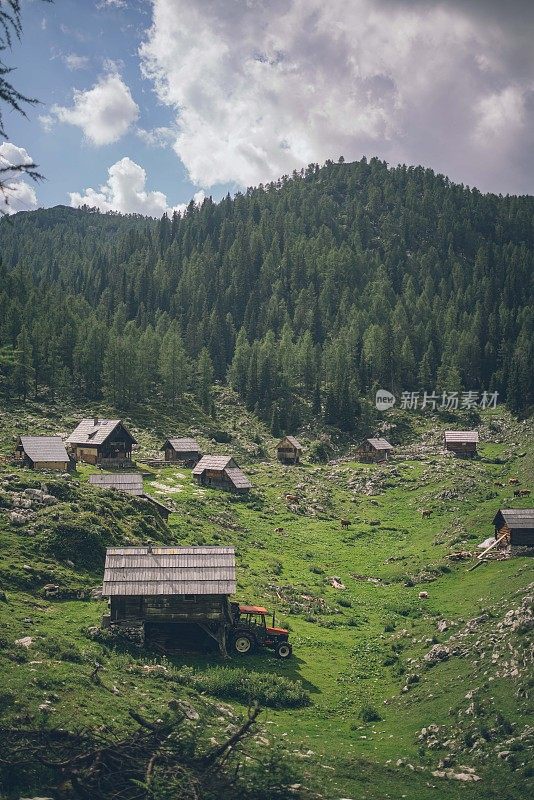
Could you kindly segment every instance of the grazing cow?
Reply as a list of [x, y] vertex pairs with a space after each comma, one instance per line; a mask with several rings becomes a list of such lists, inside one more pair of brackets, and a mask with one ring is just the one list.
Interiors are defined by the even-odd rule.
[[287, 502], [295, 503], [299, 503], [299, 498], [297, 495], [291, 494], [287, 494], [286, 493], [285, 498]]
[[421, 510], [422, 518], [429, 518], [433, 512], [429, 509], [423, 509]]
[[341, 522], [341, 528], [345, 529], [349, 527], [351, 524], [351, 522], [350, 521], [346, 519], [343, 519], [339, 522]]
[[521, 497], [523, 493], [522, 490], [514, 490], [513, 494], [515, 498], [516, 497]]
[[520, 483], [520, 482], [519, 478], [515, 477], [509, 479], [509, 484], [512, 485], [519, 485]]
[[284, 528], [282, 527], [278, 527], [273, 531], [276, 533], [282, 533], [284, 532]]
[[497, 481], [498, 482], [494, 482], [494, 486], [499, 487], [504, 487], [504, 483]]
[[520, 495], [518, 496], [524, 497], [529, 496], [531, 493], [531, 491], [527, 489], [522, 489], [524, 490], [520, 490]]
[[419, 595], [419, 599], [428, 599], [429, 596], [427, 591], [420, 591], [418, 597]]

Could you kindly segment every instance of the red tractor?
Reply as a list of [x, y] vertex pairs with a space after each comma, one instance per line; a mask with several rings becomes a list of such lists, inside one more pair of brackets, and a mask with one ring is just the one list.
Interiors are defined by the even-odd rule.
[[275, 627], [275, 616], [273, 612], [271, 626], [267, 625], [268, 610], [262, 607], [256, 606], [241, 605], [237, 603], [232, 603], [233, 624], [229, 632], [231, 651], [239, 655], [251, 654], [256, 647], [265, 647], [273, 650], [280, 659], [288, 659], [292, 653], [292, 648], [288, 640], [289, 632], [283, 628]]

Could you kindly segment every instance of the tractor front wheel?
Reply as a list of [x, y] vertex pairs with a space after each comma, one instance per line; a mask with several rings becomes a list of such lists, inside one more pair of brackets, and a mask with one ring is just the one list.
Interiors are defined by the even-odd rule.
[[232, 643], [232, 647], [233, 651], [239, 655], [248, 655], [253, 651], [254, 647], [254, 640], [249, 634], [245, 633], [238, 633], [233, 639]]
[[284, 660], [290, 658], [292, 654], [292, 649], [291, 645], [287, 642], [282, 642], [277, 645], [275, 652], [277, 657]]

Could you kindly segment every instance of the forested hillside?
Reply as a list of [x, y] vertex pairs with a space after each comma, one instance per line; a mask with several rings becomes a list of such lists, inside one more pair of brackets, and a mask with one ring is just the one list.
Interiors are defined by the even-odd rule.
[[378, 386], [398, 390], [497, 390], [515, 411], [525, 409], [533, 402], [534, 327], [533, 280], [534, 198], [482, 195], [423, 168], [388, 168], [385, 162], [364, 160], [350, 164], [329, 162], [214, 204], [211, 200], [161, 221], [59, 207], [20, 215], [0, 223], [0, 344], [2, 355], [2, 393], [23, 397], [44, 390], [55, 395], [73, 392], [90, 400], [103, 397], [118, 408], [127, 408], [155, 393], [175, 404], [184, 392], [194, 390], [206, 411], [211, 408], [210, 388], [214, 380], [228, 380], [251, 408], [268, 421], [275, 433], [296, 425], [305, 406], [324, 416], [325, 422], [350, 431], [358, 417], [360, 400]]

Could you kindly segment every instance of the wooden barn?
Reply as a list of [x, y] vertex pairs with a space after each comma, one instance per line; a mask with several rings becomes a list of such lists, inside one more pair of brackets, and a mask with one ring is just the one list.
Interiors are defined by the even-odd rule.
[[300, 459], [300, 455], [303, 449], [302, 446], [294, 436], [284, 436], [278, 443], [276, 448], [277, 450], [277, 457], [280, 462], [286, 464], [291, 464], [295, 465], [299, 463]]
[[360, 460], [368, 462], [378, 462], [387, 461], [393, 450], [392, 445], [384, 438], [376, 437], [378, 438], [369, 438], [362, 442], [357, 451]]
[[144, 491], [143, 480], [141, 473], [97, 473], [89, 476], [89, 483], [92, 485], [102, 489], [110, 489], [122, 492], [144, 499], [155, 507], [159, 514], [167, 521], [172, 509]]
[[124, 467], [131, 466], [132, 446], [137, 443], [121, 420], [113, 420], [94, 418], [83, 419], [67, 439], [68, 444], [75, 459], [87, 463], [107, 467]]
[[477, 445], [479, 440], [478, 431], [472, 430], [470, 431], [445, 431], [444, 436], [444, 445], [445, 449], [458, 455], [474, 455], [477, 451]]
[[534, 509], [500, 509], [492, 521], [495, 528], [495, 537], [497, 539], [504, 535], [511, 546], [534, 547]]
[[165, 462], [175, 462], [185, 466], [194, 466], [202, 457], [198, 444], [193, 438], [168, 438], [163, 445], [161, 449], [164, 453]]
[[59, 470], [64, 472], [70, 470], [72, 465], [68, 454], [61, 438], [57, 436], [20, 436], [17, 441], [14, 455], [16, 460], [22, 464], [32, 469], [43, 470]]
[[231, 456], [226, 456], [204, 455], [196, 465], [193, 470], [193, 474], [200, 485], [224, 489], [238, 493], [246, 493], [252, 488], [252, 484]]
[[204, 647], [210, 642], [216, 642], [222, 655], [226, 655], [226, 629], [232, 622], [230, 596], [237, 590], [234, 547], [125, 547], [107, 549], [103, 586], [103, 596], [109, 598], [110, 614], [102, 623], [142, 645], [147, 643], [167, 651]]

